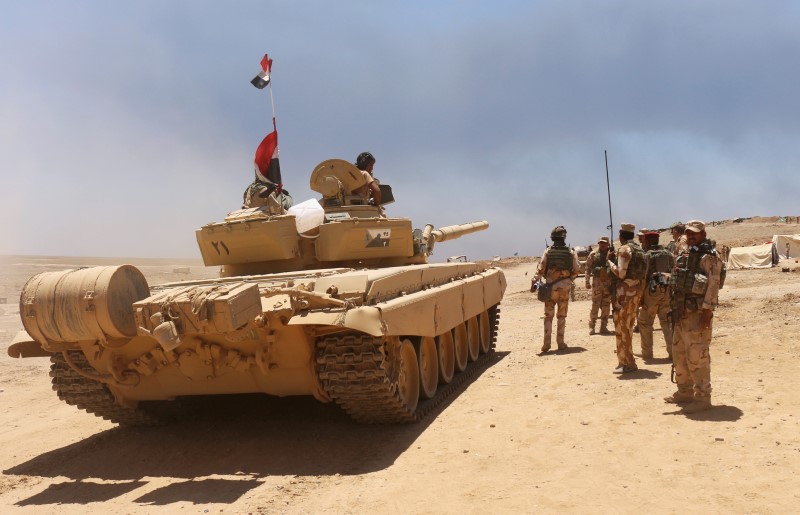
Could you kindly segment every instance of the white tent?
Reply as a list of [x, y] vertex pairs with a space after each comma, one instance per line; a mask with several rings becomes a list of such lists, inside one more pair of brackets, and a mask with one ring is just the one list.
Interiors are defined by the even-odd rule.
[[774, 235], [772, 241], [775, 246], [780, 259], [791, 258], [800, 258], [800, 234], [796, 234], [792, 235]]
[[756, 245], [747, 247], [735, 247], [730, 249], [727, 265], [728, 269], [770, 268], [776, 264], [778, 260], [773, 242], [760, 245]]

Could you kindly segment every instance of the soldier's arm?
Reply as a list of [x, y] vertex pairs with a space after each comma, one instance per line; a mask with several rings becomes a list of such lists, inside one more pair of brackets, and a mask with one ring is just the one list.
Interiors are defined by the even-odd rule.
[[617, 263], [609, 262], [609, 270], [621, 280], [625, 279], [629, 262], [631, 258], [631, 253], [630, 248], [626, 246], [622, 246], [617, 253]]
[[374, 205], [378, 206], [381, 202], [382, 198], [381, 197], [381, 191], [377, 182], [378, 181], [374, 181], [369, 184], [369, 187], [372, 193], [373, 201]]
[[537, 267], [536, 275], [534, 276], [533, 281], [535, 282], [539, 281], [542, 277], [546, 268], [546, 263], [547, 257], [545, 253], [542, 258]]
[[585, 286], [587, 289], [591, 289], [591, 275], [594, 268], [593, 260], [594, 256], [594, 250], [588, 254], [586, 261], [585, 278]]

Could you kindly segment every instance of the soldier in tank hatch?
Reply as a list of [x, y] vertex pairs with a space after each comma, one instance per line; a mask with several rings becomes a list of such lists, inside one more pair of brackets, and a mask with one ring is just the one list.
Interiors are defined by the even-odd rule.
[[363, 195], [365, 199], [365, 203], [371, 201], [374, 206], [379, 206], [381, 202], [381, 192], [378, 181], [373, 177], [373, 171], [376, 160], [374, 156], [369, 152], [362, 152], [357, 158], [355, 164], [362, 174], [366, 181], [365, 185], [353, 191], [354, 194]]

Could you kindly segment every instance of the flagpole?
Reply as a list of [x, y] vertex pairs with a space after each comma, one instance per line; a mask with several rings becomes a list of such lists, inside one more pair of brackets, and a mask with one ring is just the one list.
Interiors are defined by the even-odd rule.
[[270, 73], [270, 77], [269, 88], [272, 111], [273, 130], [276, 131], [276, 119], [275, 106], [272, 89], [272, 80], [271, 75]]
[[[270, 97], [272, 112], [273, 130], [276, 134], [277, 138], [276, 116], [274, 99], [273, 94], [272, 88], [271, 65], [270, 68], [270, 78], [269, 87]], [[282, 185], [283, 184], [279, 183], [276, 188], [279, 195], [282, 191]], [[276, 151], [278, 155], [280, 151], [276, 145]]]

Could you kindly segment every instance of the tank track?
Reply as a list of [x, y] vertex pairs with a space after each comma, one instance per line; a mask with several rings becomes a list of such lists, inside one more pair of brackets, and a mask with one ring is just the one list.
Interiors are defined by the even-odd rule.
[[317, 373], [324, 390], [350, 417], [359, 422], [376, 424], [407, 423], [419, 421], [461, 388], [461, 386], [489, 365], [495, 349], [500, 312], [499, 304], [489, 310], [491, 341], [489, 352], [483, 354], [463, 372], [457, 373], [448, 385], [439, 385], [434, 398], [425, 400], [421, 399], [412, 413], [398, 395], [396, 383], [390, 378], [391, 372], [387, 366], [384, 339], [360, 334], [321, 338], [317, 340]]
[[[71, 368], [61, 353], [57, 353], [51, 356], [51, 366], [50, 375], [53, 389], [61, 400], [71, 405], [102, 418], [121, 425], [134, 426], [149, 426], [158, 425], [164, 422], [163, 418], [140, 408], [133, 409], [124, 407], [117, 404], [114, 396], [104, 383], [84, 377]], [[97, 373], [81, 351], [69, 351], [70, 357], [76, 366], [89, 373], [93, 374]]]

